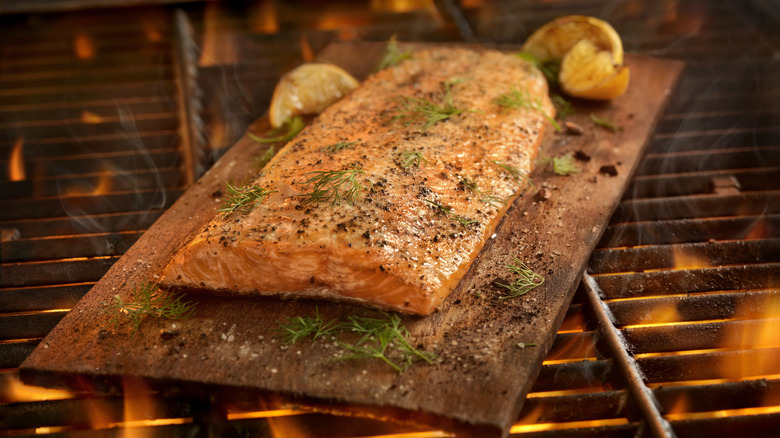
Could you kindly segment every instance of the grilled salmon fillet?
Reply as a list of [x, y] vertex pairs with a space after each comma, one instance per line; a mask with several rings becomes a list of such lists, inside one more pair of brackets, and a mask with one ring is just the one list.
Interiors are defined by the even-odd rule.
[[[412, 58], [372, 76], [345, 98], [328, 108], [267, 164], [257, 178], [243, 189], [266, 195], [261, 202], [245, 210], [219, 213], [199, 235], [180, 249], [164, 271], [163, 286], [234, 294], [314, 297], [361, 303], [411, 314], [427, 315], [437, 309], [467, 271], [514, 198], [525, 189], [547, 120], [555, 111], [547, 95], [547, 83], [537, 69], [520, 58], [488, 50], [480, 51], [452, 48], [439, 48], [416, 52]], [[521, 104], [507, 105], [505, 99], [514, 96]]]

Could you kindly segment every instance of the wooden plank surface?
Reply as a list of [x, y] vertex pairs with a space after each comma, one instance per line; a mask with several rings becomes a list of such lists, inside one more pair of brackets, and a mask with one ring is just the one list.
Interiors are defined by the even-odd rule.
[[[541, 157], [578, 152], [591, 158], [577, 163], [583, 171], [567, 177], [554, 175], [549, 165], [539, 165], [532, 175], [535, 187], [519, 197], [478, 259], [439, 312], [427, 317], [403, 316], [415, 344], [440, 356], [435, 365], [416, 363], [401, 374], [375, 360], [334, 361], [340, 349], [332, 342], [301, 342], [285, 349], [272, 330], [287, 317], [312, 315], [316, 305], [324, 318], [377, 315], [375, 311], [353, 305], [267, 298], [224, 298], [197, 296], [197, 316], [181, 322], [146, 318], [135, 335], [125, 326], [113, 332], [104, 311], [112, 295], [128, 296], [134, 285], [157, 277], [178, 246], [199, 232], [216, 213], [226, 181], [242, 181], [254, 172], [253, 161], [266, 148], [245, 136], [203, 177], [184, 194], [111, 269], [45, 339], [21, 367], [23, 380], [34, 385], [73, 387], [87, 381], [99, 389], [118, 383], [123, 376], [138, 377], [192, 391], [208, 388], [239, 388], [259, 391], [282, 403], [292, 402], [338, 412], [384, 417], [484, 436], [504, 436], [515, 421], [570, 302], [585, 265], [635, 169], [663, 106], [682, 68], [682, 63], [636, 56], [626, 56], [633, 77], [627, 94], [609, 103], [576, 102], [577, 113], [567, 119], [585, 128], [582, 136], [551, 132], [544, 139]], [[383, 44], [341, 43], [326, 47], [319, 59], [339, 64], [360, 79], [365, 77], [381, 56]], [[523, 297], [499, 302], [501, 291], [491, 284], [496, 278], [511, 279], [504, 266], [516, 256], [546, 278], [544, 284]], [[618, 133], [596, 127], [589, 118], [591, 112], [624, 128]], [[248, 130], [261, 136], [269, 127], [262, 118]]]

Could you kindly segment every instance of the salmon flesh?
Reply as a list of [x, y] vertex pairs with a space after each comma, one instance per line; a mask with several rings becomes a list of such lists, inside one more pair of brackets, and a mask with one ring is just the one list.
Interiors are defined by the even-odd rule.
[[[241, 190], [263, 194], [238, 211], [219, 213], [199, 235], [180, 249], [164, 271], [163, 286], [244, 295], [273, 295], [320, 298], [361, 303], [406, 313], [426, 315], [437, 309], [467, 271], [513, 201], [529, 184], [528, 178], [547, 122], [554, 114], [545, 79], [535, 67], [520, 58], [495, 51], [440, 48], [420, 51], [400, 64], [372, 75], [350, 94], [323, 112], [265, 166], [255, 180]], [[508, 104], [513, 96], [519, 104]]]

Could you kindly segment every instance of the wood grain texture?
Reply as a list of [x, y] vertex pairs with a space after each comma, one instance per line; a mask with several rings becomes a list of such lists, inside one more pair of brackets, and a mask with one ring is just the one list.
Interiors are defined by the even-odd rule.
[[[286, 317], [312, 314], [317, 306], [324, 318], [378, 314], [370, 309], [343, 304], [267, 298], [220, 298], [199, 296], [196, 317], [175, 323], [146, 317], [137, 333], [131, 334], [127, 326], [111, 331], [104, 305], [115, 293], [125, 297], [143, 279], [154, 280], [177, 248], [201, 230], [215, 213], [226, 181], [240, 181], [254, 173], [253, 160], [266, 148], [245, 136], [165, 213], [53, 330], [20, 368], [26, 383], [50, 386], [72, 386], [85, 379], [100, 387], [120, 381], [123, 376], [139, 377], [185, 388], [238, 388], [256, 390], [283, 402], [294, 402], [333, 412], [348, 412], [456, 430], [477, 436], [504, 436], [514, 423], [566, 311], [587, 262], [640, 159], [644, 147], [683, 65], [679, 62], [627, 56], [633, 80], [627, 94], [611, 102], [600, 104], [578, 102], [578, 113], [568, 119], [585, 128], [581, 137], [550, 131], [543, 141], [542, 157], [581, 151], [592, 160], [578, 163], [583, 171], [567, 177], [555, 175], [549, 165], [539, 165], [532, 175], [535, 187], [519, 197], [464, 279], [445, 302], [441, 310], [428, 317], [402, 317], [416, 344], [439, 355], [440, 360], [432, 365], [417, 363], [401, 374], [375, 360], [334, 361], [340, 348], [332, 342], [302, 342], [285, 349], [272, 330]], [[326, 47], [319, 59], [339, 64], [360, 79], [365, 77], [381, 56], [383, 44], [341, 43]], [[523, 297], [499, 302], [501, 291], [491, 284], [496, 278], [513, 279], [504, 267], [516, 256], [546, 278], [544, 284]], [[595, 126], [587, 116], [591, 112], [624, 127], [617, 134]], [[248, 130], [261, 136], [268, 128], [266, 120], [260, 120]], [[599, 169], [613, 165], [618, 174], [610, 176]]]

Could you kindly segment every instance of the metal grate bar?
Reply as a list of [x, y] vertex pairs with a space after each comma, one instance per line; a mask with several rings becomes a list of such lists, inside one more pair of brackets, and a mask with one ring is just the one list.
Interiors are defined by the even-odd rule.
[[583, 280], [588, 300], [598, 321], [601, 332], [605, 337], [609, 346], [613, 361], [618, 365], [627, 381], [627, 388], [634, 398], [644, 416], [644, 421], [654, 437], [673, 437], [676, 435], [666, 420], [662, 417], [658, 402], [652, 392], [643, 382], [644, 377], [635, 361], [629, 354], [629, 348], [620, 331], [614, 327], [614, 320], [608, 307], [600, 298], [601, 291], [594, 278], [587, 273], [583, 273]]

